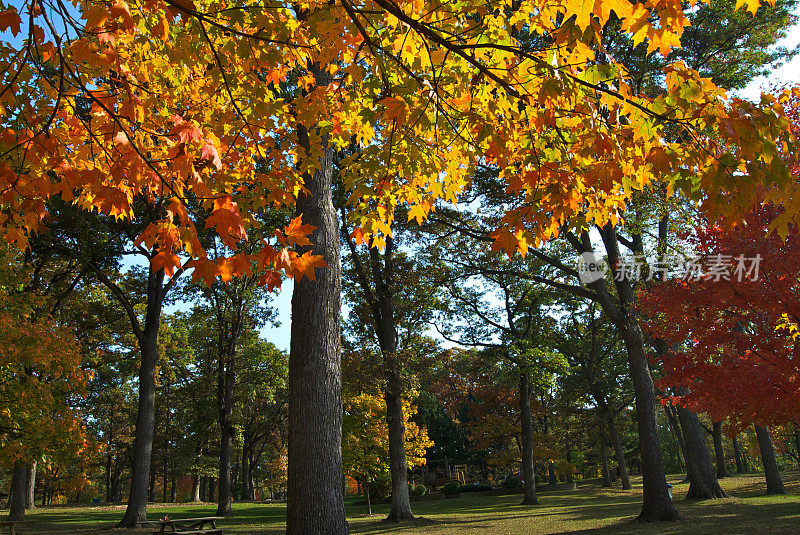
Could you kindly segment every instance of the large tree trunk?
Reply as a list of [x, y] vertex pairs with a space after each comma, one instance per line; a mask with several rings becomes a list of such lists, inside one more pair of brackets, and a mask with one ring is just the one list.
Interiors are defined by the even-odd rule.
[[735, 460], [737, 472], [740, 474], [745, 472], [745, 468], [743, 462], [742, 455], [739, 446], [738, 440], [735, 435], [732, 439]]
[[727, 476], [727, 471], [725, 463], [725, 457], [722, 436], [722, 421], [713, 422], [712, 434], [716, 460], [717, 478], [720, 479]]
[[[325, 148], [317, 170], [313, 176], [306, 176], [307, 194], [301, 194], [297, 201], [297, 212], [302, 218], [302, 222], [316, 227], [312, 234], [313, 252], [324, 257], [328, 267], [316, 270], [316, 282], [305, 278], [295, 281], [292, 303], [291, 339], [289, 365], [288, 471], [287, 494], [287, 535], [300, 535], [322, 533], [333, 535], [349, 533], [343, 502], [341, 443], [342, 408], [340, 327], [341, 305], [341, 266], [338, 221], [332, 201], [332, 167], [333, 149]], [[311, 151], [306, 130], [301, 125], [298, 135], [308, 155]], [[328, 76], [317, 66], [312, 69], [318, 81]]]
[[606, 421], [609, 433], [611, 437], [615, 452], [615, 456], [617, 463], [619, 476], [621, 480], [622, 489], [629, 490], [632, 488], [630, 480], [624, 453], [624, 450], [618, 430], [615, 423], [613, 414], [609, 411], [606, 416]]
[[131, 469], [131, 484], [126, 512], [116, 527], [136, 528], [137, 523], [146, 522], [146, 506], [148, 499], [151, 479], [150, 474], [155, 418], [155, 381], [156, 367], [158, 360], [157, 340], [158, 332], [158, 323], [152, 328], [145, 332], [141, 344], [142, 361], [139, 372], [139, 399], [136, 426], [136, 434], [133, 446], [133, 461]]
[[681, 518], [674, 505], [668, 491], [659, 441], [656, 419], [656, 404], [654, 388], [646, 355], [641, 331], [630, 316], [626, 315], [626, 324], [622, 334], [628, 355], [631, 375], [634, 387], [643, 481], [643, 507], [638, 519], [643, 522], [674, 521]]
[[35, 508], [35, 486], [36, 476], [37, 462], [35, 461], [30, 464], [28, 469], [27, 484], [26, 505], [26, 509], [31, 509]]
[[529, 377], [524, 371], [520, 376], [519, 399], [521, 418], [521, 440], [523, 491], [523, 505], [536, 505], [538, 501], [536, 493], [536, 487], [533, 452], [533, 422], [531, 408], [531, 389]]
[[139, 523], [146, 521], [146, 508], [150, 480], [150, 473], [155, 421], [155, 377], [158, 360], [158, 332], [163, 301], [166, 294], [164, 283], [165, 274], [163, 270], [154, 272], [151, 264], [148, 271], [147, 292], [147, 306], [145, 316], [144, 327], [137, 335], [141, 353], [141, 360], [139, 372], [139, 395], [136, 425], [136, 434], [133, 446], [133, 461], [131, 469], [131, 484], [126, 512], [116, 527], [134, 528]]
[[11, 493], [9, 507], [9, 520], [22, 520], [25, 514], [27, 494], [28, 467], [20, 461], [13, 465], [12, 474]]
[[[678, 413], [687, 450], [687, 463], [690, 473], [690, 485], [686, 498], [699, 500], [728, 497], [726, 493], [719, 485], [699, 420], [696, 414], [688, 409], [678, 406]], [[679, 395], [686, 392], [679, 390]]]
[[764, 468], [767, 490], [767, 495], [780, 494], [785, 494], [785, 492], [778, 467], [773, 445], [769, 432], [767, 428], [756, 425], [755, 429]]
[[218, 402], [220, 433], [219, 483], [217, 516], [228, 516], [232, 513], [231, 504], [232, 499], [231, 488], [231, 462], [233, 438], [235, 431], [232, 421], [233, 407], [233, 397], [235, 378], [234, 362], [235, 356], [235, 333], [227, 333], [232, 339], [222, 336], [220, 352], [218, 363]]

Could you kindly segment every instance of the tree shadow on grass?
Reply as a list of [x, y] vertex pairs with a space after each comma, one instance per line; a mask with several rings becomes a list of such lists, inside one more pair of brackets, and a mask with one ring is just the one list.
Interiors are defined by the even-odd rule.
[[[601, 527], [596, 527], [566, 532], [593, 535], [659, 534], [668, 535], [674, 534], [713, 535], [720, 533], [746, 533], [795, 534], [800, 532], [800, 507], [796, 502], [767, 504], [748, 504], [736, 499], [720, 499], [692, 505], [680, 502], [677, 507], [686, 520], [679, 522], [651, 524], [638, 523], [631, 515], [628, 519]], [[630, 511], [630, 506], [626, 508], [616, 507], [613, 512], [604, 516], [601, 511], [580, 508], [566, 512], [572, 519], [587, 520], [615, 517], [624, 511]]]

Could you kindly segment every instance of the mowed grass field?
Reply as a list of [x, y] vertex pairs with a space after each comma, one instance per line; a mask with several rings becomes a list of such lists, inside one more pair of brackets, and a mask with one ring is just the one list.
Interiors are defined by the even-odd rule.
[[[352, 532], [364, 534], [461, 534], [538, 535], [563, 533], [610, 534], [768, 534], [800, 534], [800, 473], [784, 473], [784, 482], [788, 495], [764, 497], [765, 485], [761, 473], [724, 478], [720, 483], [732, 497], [728, 499], [694, 502], [682, 500], [689, 485], [680, 482], [680, 476], [670, 477], [679, 510], [686, 517], [685, 521], [651, 526], [639, 524], [633, 521], [640, 508], [641, 479], [634, 478], [634, 489], [630, 491], [603, 489], [593, 484], [580, 485], [577, 490], [541, 493], [539, 506], [519, 506], [520, 496], [480, 497], [414, 502], [414, 511], [420, 518], [414, 522], [397, 525], [382, 521], [389, 507], [385, 505], [373, 506], [373, 516], [365, 516], [365, 507], [353, 505], [355, 498], [348, 498], [347, 512]], [[123, 514], [124, 506], [80, 507], [57, 506], [37, 509], [27, 517], [30, 521], [19, 530], [20, 535], [63, 534], [120, 534], [110, 526]], [[225, 533], [261, 535], [283, 533], [285, 504], [238, 503], [233, 505], [235, 516], [220, 522]], [[156, 505], [148, 507], [148, 517], [153, 520], [167, 516], [171, 518], [213, 516], [215, 512], [214, 504], [182, 505]], [[140, 529], [135, 532], [149, 533], [152, 529]]]

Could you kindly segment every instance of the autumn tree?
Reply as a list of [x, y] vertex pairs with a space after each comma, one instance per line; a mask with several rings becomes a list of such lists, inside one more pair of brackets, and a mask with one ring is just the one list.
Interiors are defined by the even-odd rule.
[[[69, 326], [52, 314], [54, 299], [59, 299], [59, 276], [72, 272], [50, 262], [36, 262], [30, 266], [17, 254], [5, 247], [0, 250], [4, 261], [0, 276], [0, 313], [2, 358], [0, 386], [0, 439], [3, 465], [12, 468], [12, 480], [9, 518], [17, 521], [25, 515], [30, 467], [38, 461], [79, 465], [76, 459], [91, 452], [92, 446], [74, 401], [84, 394], [91, 374], [82, 368], [82, 354]], [[66, 286], [71, 285], [74, 275], [66, 278]]]
[[343, 237], [351, 253], [345, 257], [346, 268], [343, 279], [344, 299], [351, 305], [346, 333], [353, 346], [368, 349], [376, 345], [380, 352], [382, 363], [375, 372], [383, 375], [384, 393], [389, 434], [390, 472], [392, 483], [392, 502], [388, 519], [395, 522], [413, 518], [409, 494], [404, 434], [403, 400], [410, 383], [408, 361], [415, 358], [421, 337], [427, 327], [438, 292], [426, 276], [426, 265], [414, 258], [413, 250], [403, 250], [403, 246], [413, 246], [414, 235], [408, 225], [395, 224], [392, 232], [385, 240], [383, 251], [365, 241], [358, 230], [351, 236], [344, 224]]
[[[372, 514], [369, 508], [369, 486], [380, 475], [389, 475], [391, 468], [390, 440], [387, 420], [384, 415], [385, 411], [385, 401], [382, 395], [363, 393], [354, 393], [345, 398], [343, 424], [343, 463], [345, 474], [352, 477], [364, 486], [368, 502], [368, 513]], [[424, 430], [410, 419], [416, 414], [416, 409], [407, 397], [402, 403], [403, 415], [405, 464], [410, 467], [425, 464], [425, 451], [432, 443]]]
[[[6, 240], [22, 247], [43, 216], [46, 198], [59, 193], [84, 208], [128, 220], [133, 197], [172, 195], [171, 214], [164, 213], [137, 237], [158, 251], [151, 259], [154, 274], [179, 266], [223, 270], [232, 257], [213, 259], [197, 242], [192, 220], [181, 215], [195, 199], [212, 212], [211, 224], [234, 245], [245, 239], [251, 211], [271, 202], [294, 206], [303, 223], [313, 225], [312, 245], [290, 251], [267, 243], [259, 264], [267, 273], [296, 275], [290, 367], [288, 532], [347, 531], [339, 486], [340, 465], [339, 264], [338, 223], [330, 200], [333, 151], [357, 143], [363, 148], [341, 165], [357, 221], [367, 237], [381, 237], [397, 206], [407, 204], [424, 217], [439, 198], [454, 199], [477, 161], [497, 166], [502, 179], [525, 203], [508, 211], [494, 237], [509, 251], [555, 236], [566, 222], [581, 230], [583, 220], [602, 229], [615, 222], [631, 191], [663, 177], [692, 191], [702, 187], [740, 189], [741, 203], [715, 203], [730, 212], [743, 207], [753, 184], [787, 176], [771, 142], [785, 127], [780, 100], [766, 98], [760, 108], [735, 100], [721, 102], [719, 89], [680, 61], [665, 67], [665, 93], [655, 96], [642, 95], [626, 78], [624, 65], [610, 55], [596, 56], [604, 25], [619, 18], [621, 30], [664, 56], [677, 46], [687, 19], [680, 2], [652, 3], [602, 2], [595, 8], [574, 0], [557, 6], [443, 3], [426, 12], [416, 2], [396, 3], [386, 0], [217, 9], [213, 4], [92, 2], [84, 6], [80, 23], [62, 6], [26, 1], [24, 22], [15, 8], [4, 11], [2, 29], [24, 34], [22, 53], [11, 42], [1, 45], [11, 64], [2, 74], [3, 136], [0, 144], [7, 159], [0, 174]], [[663, 478], [647, 476], [643, 519], [673, 519]], [[290, 98], [277, 87], [291, 73], [298, 89]], [[642, 393], [649, 387], [645, 367], [637, 364], [635, 380]], [[126, 525], [144, 518], [139, 497]], [[751, 151], [750, 139], [764, 139], [759, 152]], [[693, 143], [675, 142], [674, 130]], [[652, 405], [644, 398], [643, 419]]]
[[556, 321], [545, 312], [553, 297], [551, 292], [537, 280], [546, 277], [547, 266], [534, 261], [526, 261], [519, 258], [507, 259], [492, 251], [486, 243], [466, 235], [456, 235], [448, 238], [445, 225], [444, 239], [434, 239], [428, 252], [431, 257], [434, 284], [442, 285], [446, 292], [436, 323], [441, 335], [453, 342], [466, 347], [490, 348], [518, 372], [518, 406], [520, 411], [522, 468], [525, 490], [523, 504], [536, 505], [533, 446], [534, 421], [531, 411], [532, 397], [539, 395], [559, 369], [560, 357], [552, 348], [551, 332]]
[[287, 354], [269, 342], [257, 337], [250, 336], [245, 339], [239, 353], [239, 377], [236, 398], [235, 420], [241, 433], [242, 446], [241, 457], [241, 477], [242, 485], [241, 500], [251, 500], [255, 498], [254, 474], [258, 468], [275, 459], [275, 454], [281, 455], [286, 445], [286, 425], [288, 394], [286, 386]]

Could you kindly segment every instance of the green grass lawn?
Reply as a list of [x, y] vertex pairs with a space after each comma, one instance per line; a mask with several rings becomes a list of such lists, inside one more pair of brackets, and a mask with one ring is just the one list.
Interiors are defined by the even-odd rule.
[[[384, 523], [382, 519], [388, 510], [386, 505], [374, 506], [372, 517], [365, 517], [365, 507], [352, 505], [353, 499], [348, 499], [347, 511], [352, 532], [366, 534], [392, 533], [413, 534], [543, 534], [570, 533], [605, 534], [704, 534], [737, 533], [754, 535], [800, 533], [800, 473], [786, 473], [784, 479], [788, 495], [776, 497], [764, 497], [765, 487], [762, 475], [756, 474], [726, 478], [720, 483], [732, 497], [728, 499], [697, 502], [677, 501], [677, 506], [686, 518], [684, 522], [643, 526], [632, 521], [639, 510], [641, 493], [640, 480], [635, 478], [633, 491], [609, 490], [586, 484], [575, 490], [540, 494], [540, 506], [519, 506], [520, 496], [481, 497], [415, 502], [414, 509], [420, 519], [412, 523], [397, 525]], [[121, 533], [109, 527], [122, 516], [123, 506], [106, 507], [58, 507], [38, 508], [27, 517], [31, 522], [20, 530], [21, 535], [35, 535], [61, 533], [102, 534]], [[234, 504], [235, 516], [220, 523], [226, 533], [260, 535], [283, 533], [284, 504]], [[148, 508], [149, 519], [211, 516], [216, 508], [211, 504], [183, 505], [155, 505]], [[681, 498], [688, 488], [676, 477], [670, 477], [676, 498]]]

